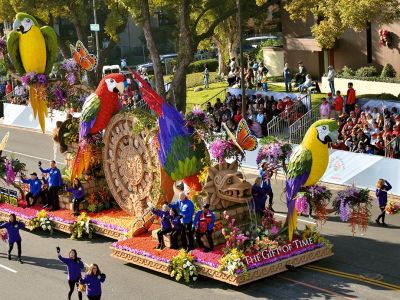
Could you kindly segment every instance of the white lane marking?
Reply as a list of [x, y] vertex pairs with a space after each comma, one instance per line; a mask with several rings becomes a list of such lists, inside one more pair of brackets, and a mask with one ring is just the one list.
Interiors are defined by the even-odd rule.
[[8, 267], [1, 264], [0, 263], [0, 268], [2, 268], [11, 272], [16, 273], [17, 273], [17, 271]]
[[[302, 219], [298, 218], [297, 220], [301, 222], [307, 223], [310, 224], [317, 225], [317, 223], [315, 222]], [[287, 217], [287, 215], [278, 213], [274, 213], [274, 215], [279, 216], [285, 218]]]
[[[39, 157], [26, 154], [13, 151], [5, 150], [3, 150], [3, 152], [7, 152], [13, 154], [27, 157], [43, 161], [49, 161], [47, 162], [53, 161], [45, 158], [43, 158]], [[57, 162], [55, 163], [64, 165], [64, 163], [62, 162]]]

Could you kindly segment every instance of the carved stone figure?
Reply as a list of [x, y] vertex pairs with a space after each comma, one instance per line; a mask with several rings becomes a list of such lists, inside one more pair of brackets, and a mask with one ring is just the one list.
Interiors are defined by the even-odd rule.
[[230, 164], [225, 162], [209, 168], [206, 182], [203, 189], [207, 194], [207, 203], [209, 203], [211, 209], [226, 208], [233, 205], [245, 203], [252, 200], [252, 185], [243, 179], [243, 174], [238, 171], [238, 165], [236, 161]]

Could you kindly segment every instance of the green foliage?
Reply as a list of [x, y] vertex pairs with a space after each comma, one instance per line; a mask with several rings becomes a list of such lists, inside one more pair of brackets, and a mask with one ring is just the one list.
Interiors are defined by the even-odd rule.
[[133, 126], [133, 132], [137, 134], [139, 134], [145, 130], [151, 131], [155, 128], [157, 127], [157, 118], [152, 114], [142, 109], [136, 109], [130, 112], [130, 113], [134, 115], [136, 117], [137, 121]]
[[387, 63], [382, 70], [380, 77], [383, 78], [395, 78], [396, 76], [396, 72], [394, 68], [391, 64]]
[[358, 98], [366, 98], [370, 99], [385, 100], [400, 100], [400, 97], [396, 96], [392, 94], [387, 93], [384, 93], [380, 94], [367, 94], [359, 95]]
[[[315, 20], [320, 20], [311, 27], [312, 34], [323, 49], [331, 49], [335, 46], [335, 42], [340, 35], [348, 28], [352, 29], [358, 32], [362, 30], [367, 26], [367, 21], [380, 24], [386, 24], [390, 23], [398, 18], [399, 8], [399, 4], [398, 0], [364, 0], [360, 1], [344, 0], [294, 0], [286, 2], [284, 7], [292, 20], [301, 20], [304, 22], [310, 18], [310, 12]], [[256, 0], [262, 4], [265, 3], [265, 0]]]
[[7, 75], [8, 69], [6, 64], [3, 58], [1, 61], [0, 59], [0, 75], [3, 76]]
[[262, 42], [261, 41], [260, 47], [282, 47], [283, 45], [283, 39], [281, 38], [277, 38], [275, 39], [268, 39]]
[[374, 66], [365, 66], [367, 67], [362, 67], [356, 70], [358, 71], [355, 72], [355, 76], [360, 77], [372, 77], [376, 76], [378, 72]]
[[345, 66], [344, 66], [341, 71], [340, 74], [341, 76], [346, 77], [353, 76], [355, 75], [355, 71], [349, 67]]
[[73, 119], [73, 121], [67, 127], [68, 132], [64, 134], [64, 138], [67, 145], [70, 145], [74, 143], [77, 143], [79, 138], [79, 130], [80, 126], [79, 123], [79, 119]]
[[186, 283], [189, 283], [191, 279], [196, 282], [198, 274], [195, 264], [193, 264], [194, 260], [191, 252], [187, 253], [182, 248], [178, 255], [172, 258], [169, 266], [170, 276], [175, 278], [176, 281], [180, 281], [183, 277]]
[[306, 224], [305, 227], [304, 231], [302, 233], [302, 239], [305, 240], [312, 238], [313, 243], [316, 244], [322, 244], [329, 249], [332, 249], [333, 245], [326, 239], [320, 235], [317, 225], [311, 228], [311, 226]]
[[217, 71], [218, 67], [218, 60], [216, 59], [208, 59], [204, 60], [199, 60], [192, 63], [188, 66], [188, 73], [204, 72], [204, 65], [207, 64], [209, 72], [213, 72]]
[[249, 276], [246, 265], [244, 262], [245, 256], [243, 252], [243, 251], [233, 248], [234, 249], [230, 249], [228, 253], [224, 254], [224, 255], [219, 261], [219, 265], [218, 270], [221, 271], [227, 271], [229, 275], [235, 275], [236, 273], [241, 271], [243, 274], [244, 278], [248, 278]]

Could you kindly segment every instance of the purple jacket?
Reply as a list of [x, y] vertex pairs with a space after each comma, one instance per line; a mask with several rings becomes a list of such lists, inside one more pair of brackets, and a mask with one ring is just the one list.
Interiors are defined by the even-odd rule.
[[254, 201], [255, 209], [256, 212], [259, 213], [263, 214], [265, 210], [266, 196], [266, 190], [256, 185], [253, 185], [252, 189], [252, 193]]
[[99, 296], [102, 294], [101, 285], [105, 280], [105, 278], [103, 278], [99, 275], [95, 276], [86, 274], [82, 280], [80, 282], [84, 284], [86, 284], [86, 290], [87, 296]]
[[385, 181], [386, 184], [380, 189], [376, 189], [376, 195], [379, 205], [379, 207], [386, 206], [387, 202], [387, 191], [391, 190], [392, 187], [389, 182]]
[[166, 230], [171, 229], [171, 217], [169, 213], [170, 212], [165, 212], [161, 210], [154, 210], [156, 209], [152, 210], [153, 213], [161, 218], [160, 224], [161, 222], [161, 228], [162, 230]]
[[173, 218], [172, 217], [171, 215], [171, 220], [172, 226], [174, 230], [180, 230], [182, 229], [181, 216], [177, 216]]
[[19, 233], [19, 230], [25, 228], [25, 224], [21, 222], [11, 223], [12, 222], [8, 222], [1, 225], [0, 226], [1, 229], [4, 229], [3, 228], [7, 230], [8, 238], [8, 242], [11, 244], [15, 242], [21, 241], [21, 237]]
[[84, 190], [83, 186], [78, 186], [80, 187], [76, 188], [71, 187], [67, 188], [67, 191], [71, 193], [72, 193], [73, 198], [76, 199], [82, 199], [84, 196]]
[[60, 255], [58, 255], [59, 260], [66, 264], [67, 266], [68, 276], [68, 280], [72, 280], [74, 281], [78, 280], [81, 276], [81, 269], [85, 268], [84, 267], [84, 265], [82, 261], [80, 260], [76, 260], [69, 258], [65, 258]]

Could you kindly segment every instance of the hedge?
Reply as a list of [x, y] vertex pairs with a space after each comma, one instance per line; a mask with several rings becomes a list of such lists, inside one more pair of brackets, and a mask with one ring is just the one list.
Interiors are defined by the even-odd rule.
[[188, 66], [188, 73], [192, 73], [203, 72], [204, 70], [204, 65], [207, 64], [209, 72], [214, 72], [218, 70], [218, 60], [216, 59], [205, 59], [207, 60], [202, 60], [196, 61], [192, 63]]

